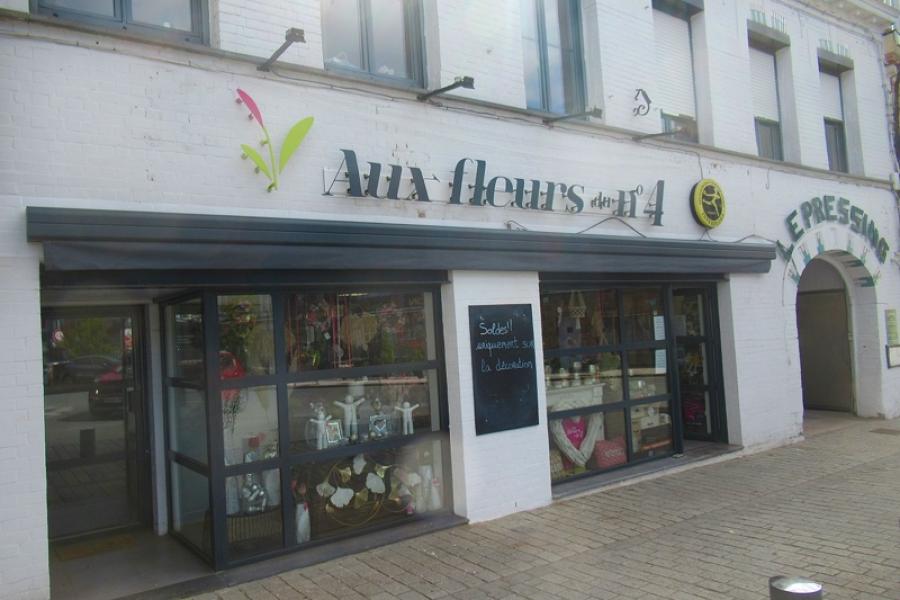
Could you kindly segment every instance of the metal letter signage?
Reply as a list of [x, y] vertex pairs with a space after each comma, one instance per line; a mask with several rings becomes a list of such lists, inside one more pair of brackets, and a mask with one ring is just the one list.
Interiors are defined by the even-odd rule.
[[885, 264], [891, 249], [886, 239], [882, 237], [874, 220], [861, 208], [852, 204], [847, 198], [824, 195], [801, 203], [799, 207], [787, 215], [785, 222], [791, 241], [790, 246], [785, 246], [779, 242], [779, 248], [785, 260], [789, 260], [798, 241], [810, 230], [823, 223], [834, 223], [846, 226], [854, 233], [864, 238], [875, 254], [879, 262]]
[[691, 209], [693, 217], [697, 223], [708, 229], [715, 228], [723, 222], [726, 212], [726, 206], [724, 194], [719, 184], [711, 179], [703, 179], [692, 188], [691, 195]]
[[[568, 214], [605, 214], [621, 218], [648, 217], [654, 226], [662, 226], [664, 191], [664, 181], [660, 180], [647, 191], [641, 184], [625, 189], [588, 191], [584, 185], [489, 173], [487, 161], [465, 157], [458, 160], [452, 171], [442, 178], [434, 174], [427, 177], [419, 167], [390, 164], [386, 166], [376, 162], [361, 163], [352, 149], [341, 149], [342, 159], [337, 170], [323, 169], [323, 195], [425, 202], [440, 202], [451, 205], [530, 210]], [[366, 172], [362, 165], [369, 165]], [[644, 203], [639, 209], [639, 201]]]

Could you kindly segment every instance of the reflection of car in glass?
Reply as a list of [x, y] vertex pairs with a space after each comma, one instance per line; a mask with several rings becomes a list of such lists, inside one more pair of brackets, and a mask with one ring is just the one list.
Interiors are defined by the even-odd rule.
[[[123, 379], [123, 365], [117, 363], [93, 378], [93, 384], [89, 391], [88, 400], [90, 413], [95, 416], [111, 415], [122, 410], [126, 383]], [[229, 351], [219, 351], [219, 361], [220, 377], [222, 380], [245, 377], [246, 372], [240, 360]], [[181, 369], [183, 374], [199, 380], [202, 373], [202, 366], [201, 361], [181, 361]]]
[[98, 355], [84, 355], [54, 365], [53, 380], [58, 383], [91, 383], [100, 375], [118, 367], [122, 363], [113, 357]]
[[124, 397], [123, 368], [120, 364], [94, 378], [93, 385], [89, 391], [88, 398], [89, 411], [94, 416], [121, 411]]

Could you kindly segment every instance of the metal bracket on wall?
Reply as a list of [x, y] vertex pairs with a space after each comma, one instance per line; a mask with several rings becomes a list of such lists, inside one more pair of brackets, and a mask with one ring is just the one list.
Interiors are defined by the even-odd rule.
[[633, 109], [633, 116], [644, 116], [650, 113], [651, 100], [646, 91], [642, 88], [637, 88], [634, 98], [639, 104]]

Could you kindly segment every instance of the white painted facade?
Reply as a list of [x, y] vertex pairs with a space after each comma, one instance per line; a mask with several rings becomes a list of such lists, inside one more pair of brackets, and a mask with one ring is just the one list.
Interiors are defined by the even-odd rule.
[[[0, 427], [0, 598], [47, 598], [49, 594], [39, 276], [42, 246], [26, 242], [25, 208], [39, 206], [376, 222], [506, 229], [508, 221], [533, 231], [636, 236], [619, 221], [595, 224], [609, 214], [589, 208], [579, 214], [323, 195], [323, 180], [341, 166], [340, 149], [353, 149], [360, 160], [417, 167], [447, 183], [460, 158], [485, 159], [488, 179], [498, 175], [580, 184], [609, 192], [666, 181], [663, 225], [655, 228], [646, 216], [627, 220], [639, 234], [653, 238], [791, 244], [784, 218], [804, 202], [825, 195], [847, 198], [876, 222], [891, 251], [882, 265], [861, 236], [834, 222], [816, 226], [799, 241], [815, 257], [819, 232], [824, 251], [851, 251], [864, 265], [848, 269], [844, 254], [825, 255], [845, 277], [850, 300], [857, 414], [871, 416], [900, 416], [900, 368], [887, 369], [885, 309], [900, 308], [898, 207], [888, 180], [896, 168], [890, 141], [886, 90], [878, 28], [896, 12], [873, 1], [860, 24], [851, 24], [800, 1], [711, 0], [691, 21], [694, 101], [701, 145], [632, 137], [661, 131], [660, 111], [674, 90], [665, 89], [654, 37], [657, 14], [649, 1], [583, 0], [582, 5], [587, 105], [603, 108], [603, 118], [548, 126], [526, 110], [518, 1], [423, 0], [426, 88], [435, 89], [464, 74], [475, 78], [475, 90], [457, 90], [431, 103], [418, 102], [413, 91], [336, 77], [324, 72], [319, 2], [312, 0], [209, 0], [210, 48], [191, 49], [29, 17], [27, 1], [0, 2], [0, 240], [0, 389], [6, 408]], [[540, 426], [475, 437], [467, 314], [469, 304], [530, 303], [538, 316], [540, 264], [531, 272], [452, 271], [442, 293], [455, 512], [477, 522], [551, 502], [545, 398], [539, 393]], [[791, 269], [803, 270], [799, 247], [791, 263], [778, 256], [767, 274], [734, 274], [717, 284], [729, 442], [751, 448], [784, 443], [800, 436], [803, 412], [795, 308], [797, 288]], [[781, 17], [792, 45], [775, 56], [786, 164], [756, 159], [752, 67], [745, 26], [751, 7]], [[315, 116], [315, 125], [272, 192], [241, 156], [241, 143], [255, 144], [260, 132], [234, 98], [238, 87], [253, 95], [276, 141], [301, 117]], [[840, 77], [851, 175], [828, 172], [822, 119], [827, 113], [816, 56], [820, 38], [848, 47], [854, 68]], [[687, 201], [692, 186], [704, 177], [717, 179], [727, 195], [727, 217], [721, 226], [708, 233], [691, 218]], [[287, 27], [304, 28], [307, 42], [293, 45], [273, 73], [255, 69], [280, 44]], [[638, 87], [652, 99], [649, 115], [635, 114]], [[158, 507], [158, 528], [165, 530], [165, 502]], [[873, 287], [860, 286], [862, 276], [878, 279]], [[151, 386], [159, 394], [157, 361]]]

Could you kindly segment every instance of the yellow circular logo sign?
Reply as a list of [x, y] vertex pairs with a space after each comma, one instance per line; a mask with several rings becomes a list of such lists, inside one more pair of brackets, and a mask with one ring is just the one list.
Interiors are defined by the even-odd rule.
[[694, 186], [691, 193], [691, 206], [693, 216], [697, 223], [709, 229], [717, 227], [723, 222], [726, 211], [725, 198], [721, 186], [713, 179], [703, 179]]

